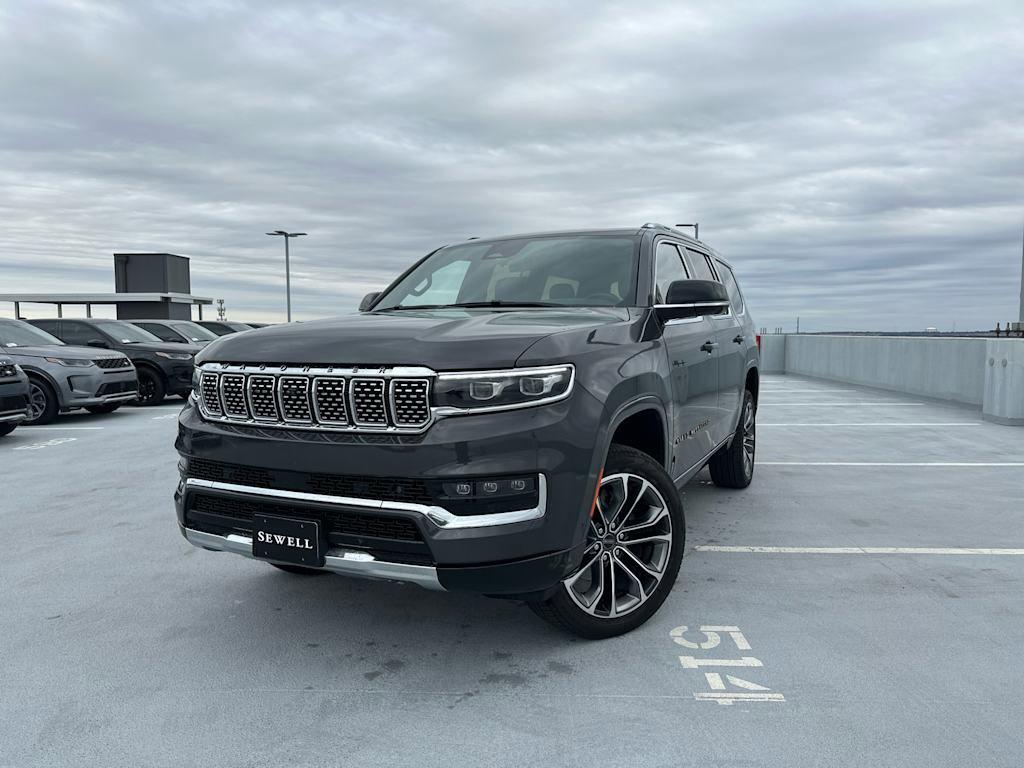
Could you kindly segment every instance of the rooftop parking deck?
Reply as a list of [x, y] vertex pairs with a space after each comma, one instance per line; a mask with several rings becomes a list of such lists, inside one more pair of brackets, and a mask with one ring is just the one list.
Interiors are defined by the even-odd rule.
[[171, 502], [177, 458], [172, 446], [178, 405], [62, 417], [50, 427], [22, 427], [0, 442], [0, 514], [4, 543], [0, 576], [0, 765], [291, 766], [597, 766], [770, 765], [1020, 766], [1024, 761], [1020, 730], [1024, 717], [1024, 429], [984, 423], [978, 411], [852, 386], [781, 375], [764, 378], [758, 420], [758, 462], [753, 485], [745, 491], [719, 491], [703, 473], [684, 489], [689, 548], [675, 590], [655, 618], [631, 635], [600, 642], [579, 641], [554, 631], [518, 604], [388, 583], [292, 576], [255, 561], [195, 550], [179, 536]]

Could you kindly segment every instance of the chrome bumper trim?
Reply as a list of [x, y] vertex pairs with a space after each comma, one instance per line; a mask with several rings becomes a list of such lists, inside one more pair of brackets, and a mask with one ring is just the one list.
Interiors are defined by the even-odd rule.
[[[437, 570], [433, 567], [383, 561], [366, 552], [333, 548], [326, 553], [324, 570], [343, 575], [369, 579], [395, 581], [414, 584], [430, 590], [445, 591], [437, 577]], [[209, 550], [230, 552], [252, 558], [252, 539], [238, 534], [222, 536], [183, 527], [185, 538], [194, 546]]]
[[24, 412], [15, 413], [4, 415], [0, 415], [0, 423], [20, 422], [28, 419], [28, 413]]
[[197, 488], [301, 502], [320, 503], [385, 511], [417, 513], [438, 527], [447, 530], [491, 527], [531, 521], [542, 518], [546, 511], [547, 494], [545, 474], [538, 474], [538, 506], [528, 509], [480, 515], [462, 516], [456, 515], [439, 506], [374, 499], [357, 498], [256, 487], [187, 477], [185, 481], [186, 488]]

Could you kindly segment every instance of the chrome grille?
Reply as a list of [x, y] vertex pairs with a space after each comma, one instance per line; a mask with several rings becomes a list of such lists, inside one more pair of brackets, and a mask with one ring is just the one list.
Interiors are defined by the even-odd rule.
[[248, 379], [248, 392], [249, 404], [253, 418], [257, 420], [264, 420], [275, 421], [279, 420], [279, 414], [275, 392], [275, 377], [263, 375], [250, 375]]
[[315, 416], [320, 423], [336, 425], [345, 425], [349, 424], [348, 411], [345, 399], [345, 378], [331, 378], [317, 377], [313, 383], [313, 397]]
[[245, 376], [240, 374], [223, 374], [220, 381], [221, 399], [225, 415], [229, 416], [247, 418], [249, 414], [245, 394]]
[[203, 409], [209, 414], [217, 416], [222, 415], [222, 410], [219, 397], [218, 378], [218, 374], [214, 373], [203, 372], [201, 375], [200, 386], [200, 392]]
[[383, 379], [353, 379], [351, 386], [352, 414], [354, 422], [359, 425], [374, 426], [387, 426], [387, 409], [385, 399], [385, 383]]
[[424, 379], [396, 379], [391, 382], [391, 399], [392, 417], [395, 424], [402, 426], [420, 426], [429, 422], [430, 416], [428, 393], [429, 389], [429, 381]]
[[385, 368], [271, 367], [253, 365], [208, 363], [200, 368], [199, 404], [203, 417], [212, 421], [284, 428], [345, 432], [422, 432], [433, 420], [430, 401], [434, 372], [424, 367]]
[[302, 376], [284, 376], [279, 379], [279, 393], [281, 410], [284, 420], [299, 422], [312, 422], [309, 397], [309, 378]]

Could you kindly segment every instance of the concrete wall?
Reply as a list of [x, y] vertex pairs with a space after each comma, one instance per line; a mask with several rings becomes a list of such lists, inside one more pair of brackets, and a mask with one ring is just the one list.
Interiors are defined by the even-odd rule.
[[1007, 339], [1003, 340], [989, 339], [986, 347], [985, 384], [983, 410], [983, 417], [987, 420], [1009, 425], [1024, 426], [1024, 340]]
[[951, 338], [786, 335], [785, 364], [787, 372], [874, 387], [978, 406], [982, 406], [985, 386], [986, 339]]

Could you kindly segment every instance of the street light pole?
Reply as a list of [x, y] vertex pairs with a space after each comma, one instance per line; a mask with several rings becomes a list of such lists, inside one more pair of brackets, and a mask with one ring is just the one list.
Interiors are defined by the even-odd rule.
[[290, 283], [290, 258], [289, 239], [302, 236], [306, 236], [307, 233], [301, 232], [295, 232], [293, 233], [281, 230], [265, 233], [270, 236], [280, 236], [284, 238], [285, 250], [286, 282], [286, 292], [287, 322], [291, 322], [291, 306]]

